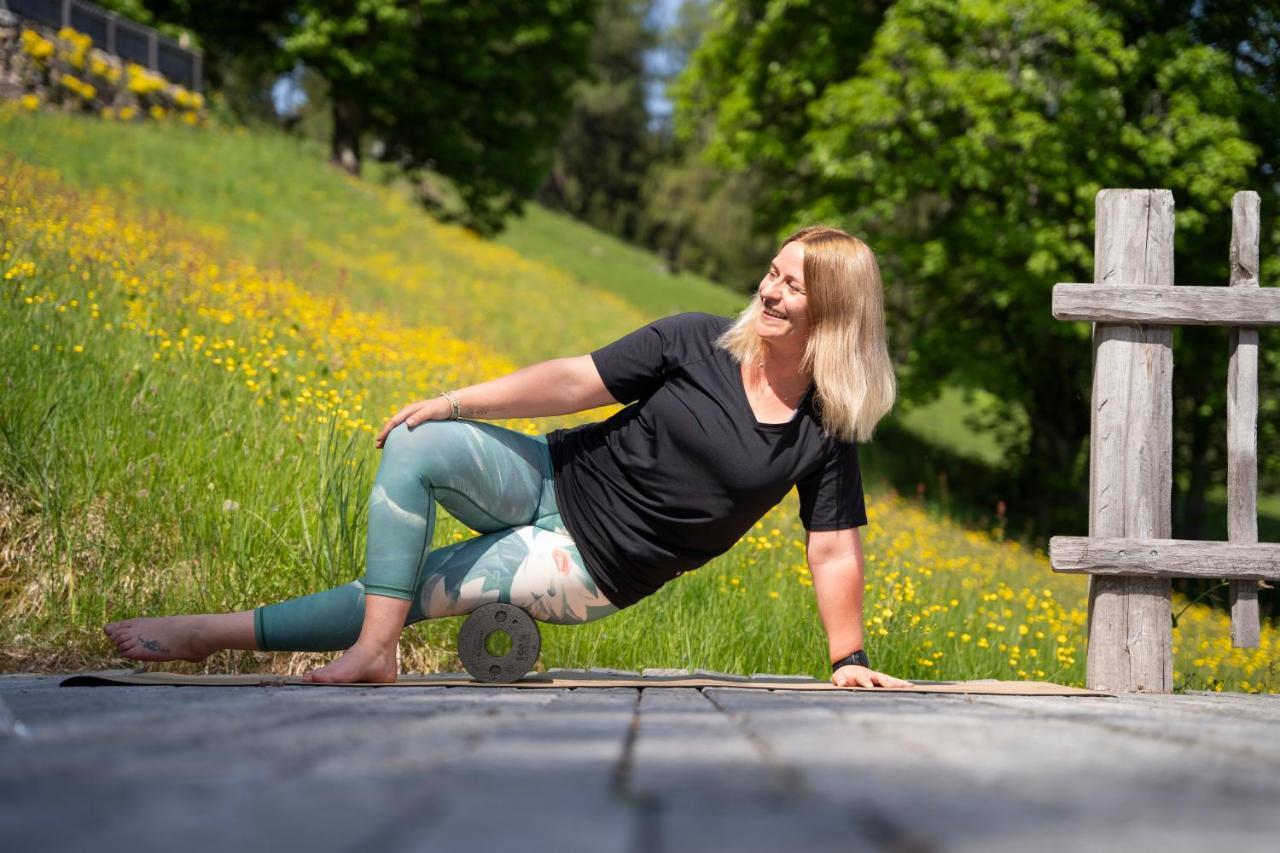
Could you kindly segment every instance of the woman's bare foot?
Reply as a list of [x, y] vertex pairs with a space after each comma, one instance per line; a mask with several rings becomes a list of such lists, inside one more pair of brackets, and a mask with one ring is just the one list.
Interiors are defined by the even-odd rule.
[[304, 676], [304, 680], [319, 683], [395, 683], [398, 673], [398, 664], [395, 644], [388, 646], [378, 646], [358, 643], [332, 663], [311, 671]]
[[104, 631], [124, 657], [137, 660], [156, 661], [182, 660], [196, 662], [203, 660], [216, 649], [208, 646], [205, 641], [201, 621], [211, 617], [201, 616], [175, 616], [171, 617], [138, 618], [107, 624]]

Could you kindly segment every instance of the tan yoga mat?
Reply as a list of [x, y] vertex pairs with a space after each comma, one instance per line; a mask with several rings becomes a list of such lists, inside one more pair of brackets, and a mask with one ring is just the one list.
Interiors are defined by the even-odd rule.
[[761, 674], [745, 676], [699, 670], [689, 671], [647, 670], [643, 673], [613, 670], [581, 670], [553, 669], [543, 673], [532, 673], [515, 682], [503, 684], [477, 681], [465, 673], [441, 673], [422, 675], [401, 675], [394, 684], [361, 684], [315, 685], [299, 677], [254, 674], [240, 675], [188, 675], [164, 672], [135, 672], [109, 671], [71, 676], [60, 682], [61, 686], [149, 685], [154, 686], [274, 686], [290, 685], [379, 688], [392, 687], [589, 688], [690, 688], [723, 687], [775, 690], [900, 693], [946, 693], [1003, 695], [1116, 697], [1112, 694], [1038, 681], [975, 680], [971, 681], [914, 681], [911, 687], [891, 688], [836, 687], [829, 682], [809, 677]]

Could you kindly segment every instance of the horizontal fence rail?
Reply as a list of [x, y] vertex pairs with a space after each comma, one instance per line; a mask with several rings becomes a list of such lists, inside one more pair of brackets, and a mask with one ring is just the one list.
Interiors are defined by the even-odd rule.
[[1050, 563], [1055, 572], [1116, 575], [1139, 575], [1155, 577], [1229, 578], [1254, 580], [1280, 580], [1280, 544], [1270, 543], [1241, 544], [1198, 540], [1101, 538], [1054, 536], [1050, 542]]
[[124, 60], [142, 65], [193, 91], [199, 91], [203, 89], [202, 52], [186, 48], [152, 28], [135, 22], [83, 0], [0, 0], [0, 7], [23, 19], [57, 28], [69, 27], [90, 37], [95, 47]]
[[1072, 283], [1058, 283], [1052, 290], [1052, 312], [1055, 319], [1063, 320], [1161, 325], [1206, 325], [1268, 327], [1280, 325], [1280, 288], [1209, 286], [1147, 286], [1120, 284], [1108, 285]]

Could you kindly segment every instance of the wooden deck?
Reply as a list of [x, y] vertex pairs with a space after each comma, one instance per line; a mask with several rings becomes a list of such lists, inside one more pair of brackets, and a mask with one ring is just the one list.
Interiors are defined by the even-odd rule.
[[734, 851], [999, 851], [1048, 850], [1275, 851], [1280, 841], [1280, 696], [1200, 693], [1177, 696], [1037, 697], [795, 692], [724, 688], [526, 690], [480, 687], [367, 690], [313, 687], [58, 687], [58, 677], [0, 676], [0, 730], [0, 847], [7, 851], [200, 851], [209, 850], [402, 851]]

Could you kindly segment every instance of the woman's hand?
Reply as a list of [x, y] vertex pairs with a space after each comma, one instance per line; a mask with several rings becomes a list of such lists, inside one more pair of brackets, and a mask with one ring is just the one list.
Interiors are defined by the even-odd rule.
[[842, 667], [834, 672], [831, 679], [833, 684], [842, 687], [895, 687], [912, 686], [911, 682], [901, 680], [883, 673], [876, 672], [866, 667], [851, 664]]
[[382, 448], [389, 433], [402, 422], [407, 422], [411, 427], [428, 420], [444, 420], [449, 418], [452, 412], [452, 407], [447, 398], [440, 396], [435, 398], [417, 401], [406, 406], [389, 419], [375, 438], [377, 449]]

